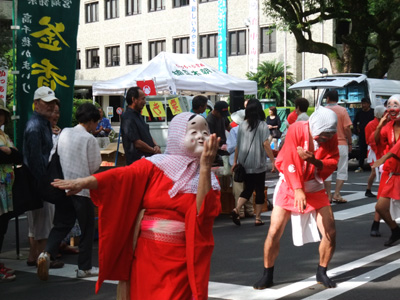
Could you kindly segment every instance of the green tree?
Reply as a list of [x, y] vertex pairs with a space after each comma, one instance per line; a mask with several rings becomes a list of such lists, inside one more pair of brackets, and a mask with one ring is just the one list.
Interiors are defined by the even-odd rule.
[[[257, 97], [260, 99], [275, 99], [278, 106], [283, 106], [284, 102], [284, 66], [283, 62], [277, 62], [275, 60], [271, 61], [265, 61], [259, 64], [257, 68], [257, 73], [251, 72], [246, 73], [247, 78], [257, 82]], [[287, 88], [294, 83], [293, 74], [288, 70], [291, 66], [287, 66], [286, 78], [286, 82]], [[287, 89], [287, 99], [293, 99], [296, 97], [296, 92]], [[288, 104], [293, 102], [288, 100]]]
[[[365, 64], [367, 50], [374, 55], [373, 64], [367, 65], [369, 77], [381, 78], [387, 71], [394, 60], [400, 45], [400, 0], [359, 0], [355, 1], [341, 0], [264, 0], [264, 13], [276, 19], [279, 24], [291, 31], [297, 40], [297, 52], [307, 52], [326, 55], [329, 59], [333, 73], [346, 72], [354, 72], [361, 73]], [[342, 42], [342, 52], [337, 49], [336, 44], [332, 45], [313, 40], [312, 26], [328, 20], [334, 20], [336, 37]], [[342, 24], [347, 30], [343, 30]]]

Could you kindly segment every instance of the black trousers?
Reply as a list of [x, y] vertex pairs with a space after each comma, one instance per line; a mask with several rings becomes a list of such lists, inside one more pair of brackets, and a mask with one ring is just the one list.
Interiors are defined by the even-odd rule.
[[46, 249], [50, 254], [53, 260], [57, 255], [59, 250], [59, 246], [61, 242], [74, 226], [76, 220], [77, 218], [81, 231], [81, 235], [79, 245], [78, 268], [81, 270], [88, 270], [92, 268], [92, 252], [94, 236], [94, 206], [90, 198], [81, 196], [75, 196], [66, 197], [66, 200], [59, 203], [55, 204], [54, 226], [51, 231], [47, 242]]
[[4, 237], [7, 232], [9, 221], [13, 216], [14, 218], [13, 212], [10, 212], [0, 215], [0, 253], [1, 253]]
[[265, 200], [264, 190], [265, 186], [265, 176], [266, 172], [261, 172], [263, 173], [251, 174], [247, 174], [245, 175], [244, 184], [244, 189], [240, 196], [241, 197], [246, 199], [249, 200], [254, 190], [256, 194], [255, 200], [256, 204], [264, 204]]

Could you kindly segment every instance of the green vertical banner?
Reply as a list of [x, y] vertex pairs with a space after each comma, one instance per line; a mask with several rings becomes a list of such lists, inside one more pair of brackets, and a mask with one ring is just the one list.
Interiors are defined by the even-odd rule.
[[33, 99], [35, 90], [42, 86], [47, 86], [55, 91], [56, 97], [60, 99], [60, 117], [59, 124], [61, 128], [71, 126], [76, 60], [76, 45], [79, 15], [79, 1], [73, 0], [18, 0], [17, 24], [21, 27], [17, 35], [17, 69], [19, 73], [17, 80], [17, 113], [20, 117], [17, 127], [17, 141], [18, 147], [22, 146], [22, 138], [26, 123], [33, 111]]

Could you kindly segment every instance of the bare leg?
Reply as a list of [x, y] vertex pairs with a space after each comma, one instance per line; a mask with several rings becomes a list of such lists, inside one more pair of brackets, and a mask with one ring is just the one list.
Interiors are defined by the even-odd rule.
[[239, 196], [236, 207], [232, 210], [231, 215], [231, 216], [233, 223], [239, 226], [241, 225], [241, 223], [239, 213], [240, 209], [244, 204], [247, 200], [246, 198], [240, 197]]
[[375, 208], [376, 211], [390, 228], [390, 229], [394, 230], [397, 226], [396, 222], [393, 220], [390, 214], [390, 198], [380, 197], [378, 200], [376, 205]]
[[392, 232], [390, 238], [384, 244], [384, 246], [391, 246], [397, 241], [400, 239], [400, 229], [397, 224], [392, 218], [390, 214], [390, 198], [380, 197], [377, 203], [375, 208], [376, 210], [385, 222], [390, 228]]
[[332, 258], [336, 245], [336, 234], [335, 223], [332, 211], [331, 206], [325, 206], [317, 211], [317, 225], [322, 237], [319, 248], [320, 259], [318, 268], [317, 273], [317, 281], [323, 284], [325, 287], [330, 288], [336, 287], [336, 283], [332, 280], [326, 275], [326, 271], [329, 263]]
[[28, 257], [28, 262], [35, 262], [39, 254], [38, 255], [37, 246], [37, 241], [35, 241], [33, 237], [29, 237], [29, 245], [30, 245]]
[[373, 182], [376, 176], [376, 173], [375, 168], [371, 168], [371, 172], [367, 182], [367, 190], [371, 190]]
[[324, 181], [324, 184], [326, 192], [330, 201], [331, 203], [332, 201], [331, 186], [331, 181]]
[[284, 231], [286, 225], [290, 217], [290, 212], [285, 210], [279, 206], [275, 206], [271, 216], [271, 222], [267, 237], [265, 241], [264, 248], [264, 274], [262, 278], [252, 286], [256, 289], [264, 289], [269, 287], [273, 285], [273, 271], [274, 263], [279, 253], [280, 243], [280, 239]]
[[336, 182], [335, 192], [333, 196], [335, 198], [339, 198], [341, 197], [340, 194], [341, 189], [344, 183], [344, 180], [341, 180], [337, 179]]
[[236, 207], [235, 208], [237, 213], [239, 213], [240, 209], [245, 203], [248, 199], [241, 197], [239, 197], [237, 203]]

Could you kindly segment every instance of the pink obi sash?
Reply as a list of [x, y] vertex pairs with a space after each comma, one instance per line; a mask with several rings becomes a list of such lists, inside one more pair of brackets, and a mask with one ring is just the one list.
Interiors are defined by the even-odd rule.
[[165, 219], [149, 216], [144, 215], [141, 224], [141, 228], [140, 237], [157, 241], [162, 242], [177, 244], [185, 244], [185, 223], [180, 221]]

